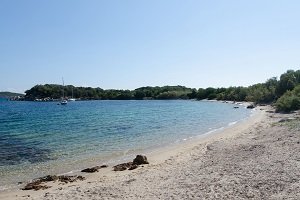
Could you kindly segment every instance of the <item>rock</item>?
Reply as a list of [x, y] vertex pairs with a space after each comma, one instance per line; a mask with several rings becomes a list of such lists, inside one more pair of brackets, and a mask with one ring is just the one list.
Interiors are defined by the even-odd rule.
[[52, 186], [42, 185], [42, 183], [59, 180], [60, 181], [65, 183], [72, 182], [79, 180], [84, 180], [85, 178], [81, 176], [65, 176], [47, 175], [47, 176], [36, 179], [32, 182], [27, 184], [22, 190], [38, 190], [43, 189], [43, 190], [51, 187]]
[[29, 183], [23, 188], [21, 189], [24, 190], [37, 190], [35, 191], [42, 189], [43, 189], [43, 190], [51, 187], [52, 186], [40, 185], [42, 184], [35, 182], [31, 182], [33, 183]]
[[125, 163], [119, 164], [115, 166], [114, 167], [114, 171], [122, 171], [126, 170], [126, 169], [131, 167], [133, 164], [133, 162], [127, 162], [129, 163]]
[[147, 161], [147, 157], [143, 155], [137, 155], [135, 159], [133, 160], [133, 164], [137, 165], [148, 164], [150, 163]]
[[77, 180], [78, 180], [82, 181], [86, 179], [85, 177], [81, 176], [77, 176]]
[[127, 170], [133, 170], [139, 167], [137, 166], [139, 165], [133, 165]]
[[250, 105], [249, 106], [248, 104], [247, 109], [252, 109], [256, 107], [252, 104]]
[[234, 109], [238, 109], [239, 107], [238, 106], [234, 106]]
[[82, 172], [91, 173], [97, 172], [100, 171], [98, 170], [102, 168], [106, 168], [109, 166], [107, 165], [103, 165], [99, 166], [96, 166], [91, 168], [87, 168], [80, 171]]
[[55, 181], [59, 179], [58, 178], [56, 175], [47, 175], [47, 176], [39, 178], [40, 181], [45, 182]]
[[92, 173], [100, 171], [98, 169], [101, 167], [97, 166], [96, 167], [88, 168], [81, 170], [81, 172]]
[[79, 180], [84, 180], [86, 179], [82, 176], [69, 176], [61, 175], [63, 176], [58, 176], [59, 181], [66, 183], [73, 182]]
[[129, 170], [133, 170], [139, 167], [138, 166], [138, 165], [147, 164], [149, 164], [148, 160], [147, 162], [147, 157], [143, 155], [137, 155], [135, 159], [131, 162], [119, 164], [113, 167], [114, 169], [112, 170], [117, 171], [123, 171], [128, 169]]

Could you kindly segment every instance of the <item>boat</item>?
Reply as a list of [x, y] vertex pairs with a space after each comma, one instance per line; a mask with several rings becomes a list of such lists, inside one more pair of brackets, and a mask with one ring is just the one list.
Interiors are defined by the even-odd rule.
[[65, 99], [64, 92], [64, 79], [62, 78], [63, 83], [62, 92], [62, 96], [61, 100], [60, 105], [67, 105], [68, 101]]
[[68, 101], [64, 99], [60, 102], [61, 105], [65, 105], [69, 102]]
[[72, 88], [72, 98], [68, 99], [68, 101], [76, 101], [76, 100], [73, 96], [73, 86]]

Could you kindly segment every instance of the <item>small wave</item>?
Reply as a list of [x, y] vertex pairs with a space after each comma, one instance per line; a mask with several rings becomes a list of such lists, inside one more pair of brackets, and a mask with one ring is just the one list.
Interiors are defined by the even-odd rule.
[[221, 128], [214, 129], [203, 134], [202, 134], [198, 136], [206, 135], [219, 131], [223, 130], [225, 127], [219, 127]]
[[238, 121], [233, 121], [235, 122], [231, 122], [227, 125], [230, 126], [235, 125]]
[[0, 187], [0, 191], [6, 191], [18, 188], [18, 185], [16, 184], [7, 184], [5, 185], [1, 185]]

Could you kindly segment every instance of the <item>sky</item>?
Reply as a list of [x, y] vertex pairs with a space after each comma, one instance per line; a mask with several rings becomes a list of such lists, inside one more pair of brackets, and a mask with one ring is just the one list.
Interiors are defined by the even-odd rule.
[[253, 0], [249, 1], [231, 0], [162, 0], [141, 1], [137, 0], [53, 0], [49, 1], [31, 0], [22, 1], [18, 0], [0, 0], [0, 91], [23, 92], [37, 84], [62, 84], [62, 76], [66, 85], [97, 87], [105, 89], [133, 89], [144, 86], [182, 85], [194, 88], [241, 86], [247, 86], [257, 83], [263, 82], [272, 77], [278, 77], [288, 69], [300, 70], [300, 1], [284, 0]]

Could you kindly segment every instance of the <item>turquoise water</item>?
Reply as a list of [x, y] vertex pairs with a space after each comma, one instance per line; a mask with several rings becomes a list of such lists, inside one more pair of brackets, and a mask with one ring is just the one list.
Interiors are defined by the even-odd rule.
[[22, 102], [0, 101], [0, 189], [8, 188], [20, 181], [24, 181], [49, 174], [66, 173], [96, 164], [110, 163], [156, 148], [180, 142], [228, 125], [246, 118], [250, 115], [251, 111], [243, 107], [239, 109], [233, 109], [234, 105], [217, 102], [191, 101], [176, 100], [172, 101], [92, 101], [70, 102], [65, 106], [58, 105], [54, 102]]

